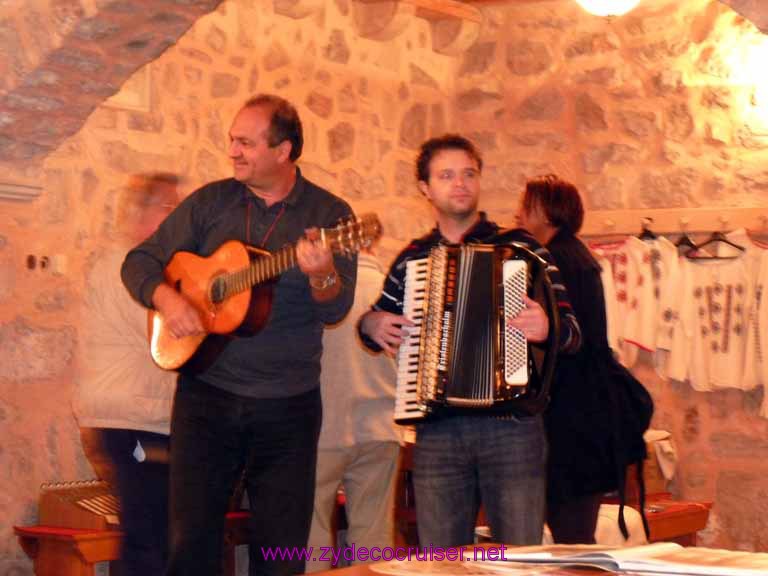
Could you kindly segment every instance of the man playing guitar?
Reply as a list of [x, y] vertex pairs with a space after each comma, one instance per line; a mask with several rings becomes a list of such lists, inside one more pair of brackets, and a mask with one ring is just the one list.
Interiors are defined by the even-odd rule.
[[[261, 309], [263, 327], [257, 332], [244, 325], [234, 335], [209, 337], [215, 341], [216, 355], [191, 369], [193, 362], [181, 368], [174, 403], [171, 433], [171, 531], [169, 575], [218, 574], [225, 514], [237, 480], [244, 469], [251, 510], [250, 574], [289, 574], [303, 571], [303, 560], [265, 561], [259, 547], [302, 547], [306, 545], [312, 513], [317, 443], [322, 414], [319, 385], [322, 325], [339, 321], [352, 306], [357, 258], [337, 257], [322, 240], [319, 229], [333, 226], [353, 213], [344, 201], [305, 179], [295, 164], [303, 149], [302, 124], [292, 104], [271, 94], [249, 99], [236, 115], [230, 129], [229, 155], [233, 163], [233, 178], [210, 183], [193, 192], [162, 223], [155, 234], [129, 252], [122, 267], [122, 278], [132, 296], [157, 313], [172, 338], [181, 340], [210, 332], [220, 308], [195, 306], [178, 280], [170, 284], [164, 268], [180, 250], [207, 258], [232, 239], [273, 254], [288, 244], [295, 244], [295, 265], [249, 295], [251, 309]], [[242, 278], [230, 274], [220, 291], [216, 282], [209, 283], [223, 300]]]

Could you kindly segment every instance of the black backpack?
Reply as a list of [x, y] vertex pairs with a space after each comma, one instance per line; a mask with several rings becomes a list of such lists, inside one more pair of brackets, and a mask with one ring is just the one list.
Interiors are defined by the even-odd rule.
[[616, 360], [610, 349], [604, 349], [598, 353], [596, 368], [604, 382], [608, 383], [606, 389], [610, 397], [612, 428], [612, 449], [619, 494], [619, 527], [624, 537], [628, 539], [628, 532], [624, 517], [626, 474], [628, 466], [635, 464], [637, 479], [640, 512], [646, 537], [651, 537], [645, 511], [645, 486], [643, 476], [643, 464], [647, 455], [646, 444], [643, 436], [650, 425], [654, 410], [653, 400], [643, 384], [626, 368]]

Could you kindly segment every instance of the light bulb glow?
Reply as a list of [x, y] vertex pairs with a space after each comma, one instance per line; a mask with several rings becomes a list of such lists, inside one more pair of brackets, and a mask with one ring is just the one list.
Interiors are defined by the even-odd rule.
[[768, 39], [762, 37], [747, 46], [743, 59], [732, 68], [737, 85], [743, 83], [747, 85], [752, 84], [752, 88], [747, 117], [748, 122], [753, 128], [764, 134], [768, 129], [768, 79], [763, 71], [768, 61]]
[[640, 0], [575, 0], [584, 10], [594, 15], [601, 16], [620, 16], [630, 11], [638, 4]]
[[[755, 133], [768, 134], [768, 79], [763, 71], [768, 61], [768, 37], [758, 31], [750, 32], [735, 30], [730, 34], [724, 35], [718, 41], [717, 47], [719, 60], [722, 64], [721, 68], [714, 67], [718, 75], [713, 78], [729, 88], [732, 94], [733, 109], [747, 126]], [[708, 78], [707, 84], [712, 84], [712, 78]]]

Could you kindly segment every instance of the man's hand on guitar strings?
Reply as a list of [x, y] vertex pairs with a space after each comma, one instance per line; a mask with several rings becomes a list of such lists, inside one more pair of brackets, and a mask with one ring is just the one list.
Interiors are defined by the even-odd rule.
[[202, 322], [198, 311], [187, 299], [165, 283], [161, 283], [155, 290], [152, 300], [155, 308], [161, 315], [169, 331], [174, 338], [181, 338], [205, 333], [205, 328]]
[[517, 316], [508, 320], [507, 325], [508, 329], [515, 328], [521, 331], [528, 341], [537, 343], [542, 342], [547, 338], [549, 331], [549, 319], [541, 306], [534, 300], [524, 294], [523, 301], [525, 306]]
[[390, 356], [395, 356], [399, 347], [408, 334], [408, 328], [415, 326], [414, 322], [404, 316], [381, 311], [371, 311], [364, 315], [361, 322], [361, 329], [366, 334]]
[[319, 280], [323, 280], [335, 272], [335, 268], [332, 253], [329, 247], [325, 246], [320, 239], [320, 231], [316, 228], [312, 228], [305, 231], [305, 238], [299, 239], [296, 247], [297, 263], [302, 272], [309, 277]]

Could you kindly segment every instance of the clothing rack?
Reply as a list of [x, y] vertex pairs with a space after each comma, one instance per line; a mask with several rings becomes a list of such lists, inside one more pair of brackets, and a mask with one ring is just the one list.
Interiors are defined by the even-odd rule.
[[586, 211], [584, 223], [580, 235], [587, 238], [638, 235], [646, 227], [655, 234], [666, 235], [709, 233], [716, 231], [727, 232], [743, 227], [753, 236], [768, 240], [768, 206], [760, 208], [712, 208], [642, 209], [603, 211]]

